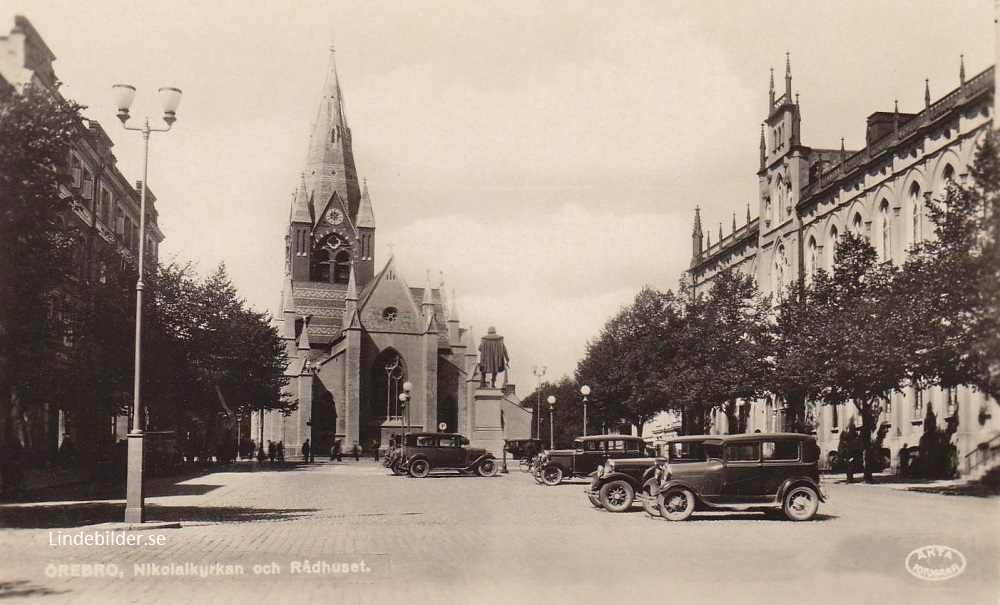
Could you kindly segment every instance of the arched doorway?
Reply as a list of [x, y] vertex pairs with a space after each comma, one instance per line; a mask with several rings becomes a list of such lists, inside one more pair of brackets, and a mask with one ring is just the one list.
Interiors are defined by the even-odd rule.
[[319, 386], [319, 392], [314, 394], [311, 419], [311, 442], [312, 450], [317, 457], [328, 455], [334, 443], [336, 436], [336, 426], [337, 416], [335, 403], [332, 393]]
[[[376, 441], [381, 445], [388, 445], [388, 434], [402, 432], [405, 414], [405, 407], [399, 399], [404, 383], [409, 379], [405, 362], [402, 357], [395, 349], [389, 348], [378, 355], [372, 367], [369, 392], [371, 396], [361, 418], [360, 437], [362, 446], [367, 449]], [[410, 413], [412, 421], [412, 409]]]

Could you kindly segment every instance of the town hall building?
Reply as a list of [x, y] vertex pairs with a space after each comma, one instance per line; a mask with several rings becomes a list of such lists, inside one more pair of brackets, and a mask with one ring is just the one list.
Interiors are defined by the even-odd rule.
[[303, 441], [310, 439], [313, 452], [325, 454], [339, 441], [345, 454], [357, 443], [366, 453], [389, 443], [390, 436], [421, 431], [461, 433], [500, 457], [503, 439], [529, 437], [532, 412], [520, 406], [512, 385], [481, 389], [478, 368], [478, 344], [470, 328], [461, 327], [454, 292], [447, 293], [443, 282], [432, 286], [429, 271], [421, 288], [409, 286], [392, 256], [379, 268], [375, 258], [376, 217], [366, 182], [359, 179], [352, 148], [352, 133], [346, 121], [343, 98], [331, 48], [329, 66], [303, 172], [291, 205], [285, 242], [286, 256], [280, 312], [276, 317], [289, 359], [287, 397], [299, 405], [288, 417], [274, 411], [255, 416], [252, 429], [255, 440], [283, 442], [286, 455], [299, 455]]

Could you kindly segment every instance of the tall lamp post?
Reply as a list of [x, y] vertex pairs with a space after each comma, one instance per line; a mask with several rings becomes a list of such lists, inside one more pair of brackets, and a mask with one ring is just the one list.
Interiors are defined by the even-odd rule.
[[554, 395], [550, 395], [547, 399], [549, 405], [550, 417], [550, 449], [554, 449], [554, 405], [556, 401], [556, 397]]
[[151, 127], [147, 116], [142, 127], [131, 127], [127, 125], [130, 118], [129, 109], [135, 97], [136, 89], [132, 85], [118, 84], [113, 86], [118, 111], [117, 115], [126, 130], [134, 130], [142, 133], [144, 145], [142, 187], [140, 194], [140, 215], [138, 261], [138, 276], [136, 290], [135, 355], [132, 429], [128, 437], [127, 492], [124, 522], [129, 523], [142, 523], [144, 519], [143, 470], [143, 448], [144, 438], [140, 420], [141, 406], [141, 348], [146, 222], [146, 200], [148, 188], [149, 133], [169, 131], [176, 120], [176, 112], [182, 93], [178, 88], [164, 87], [159, 89], [164, 114], [162, 118], [166, 126], [158, 128]]
[[580, 390], [580, 391], [583, 396], [583, 436], [587, 436], [587, 405], [588, 397], [591, 392], [591, 388], [587, 385], [583, 385]]
[[536, 398], [536, 415], [537, 419], [536, 438], [540, 440], [541, 438], [541, 419], [540, 396], [540, 392], [541, 378], [546, 374], [546, 366], [542, 366], [540, 373], [537, 366], [533, 366], [533, 373], [537, 379]]

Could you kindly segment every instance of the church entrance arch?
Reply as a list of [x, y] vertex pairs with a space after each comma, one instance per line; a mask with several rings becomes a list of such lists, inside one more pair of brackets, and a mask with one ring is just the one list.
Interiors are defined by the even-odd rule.
[[393, 433], [402, 433], [407, 410], [398, 397], [404, 392], [403, 385], [409, 379], [404, 359], [395, 349], [389, 348], [379, 354], [372, 366], [369, 393], [371, 393], [365, 415], [361, 419], [361, 433], [362, 445], [367, 448], [375, 440], [381, 445], [388, 445], [388, 436]]
[[335, 402], [331, 392], [324, 389], [313, 399], [311, 421], [311, 448], [317, 457], [328, 454], [333, 446], [336, 436], [336, 426], [337, 416]]

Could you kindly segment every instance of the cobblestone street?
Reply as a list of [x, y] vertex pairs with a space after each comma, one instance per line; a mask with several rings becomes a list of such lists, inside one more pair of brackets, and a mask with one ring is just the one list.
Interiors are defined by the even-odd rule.
[[[181, 527], [131, 533], [166, 535], [163, 546], [51, 546], [49, 536], [87, 522], [120, 520], [121, 501], [16, 504], [0, 507], [0, 599], [84, 603], [389, 603], [512, 603], [523, 599], [545, 603], [594, 603], [610, 599], [748, 603], [800, 602], [815, 603], [993, 603], [1000, 594], [1000, 502], [995, 498], [962, 497], [899, 491], [890, 487], [825, 483], [832, 500], [812, 523], [777, 522], [754, 514], [700, 515], [680, 524], [650, 519], [637, 506], [633, 513], [611, 514], [591, 508], [583, 494], [585, 481], [545, 488], [518, 470], [493, 478], [442, 476], [419, 480], [392, 476], [376, 462], [342, 462], [250, 472], [251, 464], [174, 483], [152, 481], [147, 500], [150, 521], [180, 521]], [[969, 565], [961, 576], [942, 582], [923, 581], [908, 574], [903, 562], [913, 549], [934, 543], [950, 546], [964, 553]], [[201, 577], [136, 576], [134, 563], [243, 566], [243, 574]], [[60, 564], [115, 564], [123, 577], [57, 577]], [[291, 573], [318, 561], [366, 563], [369, 573]], [[254, 575], [254, 567], [273, 563], [281, 573]], [[113, 529], [117, 524], [86, 525], [86, 531]]]

